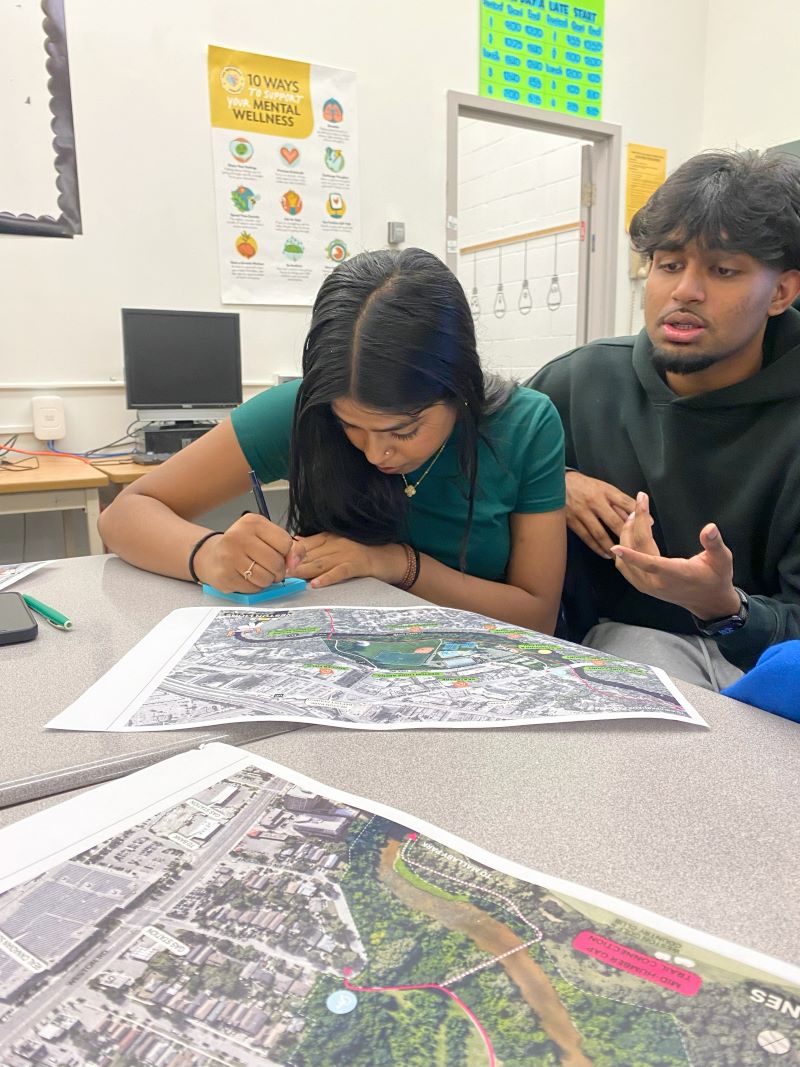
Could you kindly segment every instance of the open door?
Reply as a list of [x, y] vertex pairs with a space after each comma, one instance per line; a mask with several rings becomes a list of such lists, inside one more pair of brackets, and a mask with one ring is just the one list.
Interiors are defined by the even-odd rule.
[[447, 232], [448, 264], [459, 276], [472, 308], [482, 357], [489, 368], [518, 379], [526, 379], [549, 360], [590, 339], [613, 334], [619, 176], [619, 127], [451, 93], [449, 97]]

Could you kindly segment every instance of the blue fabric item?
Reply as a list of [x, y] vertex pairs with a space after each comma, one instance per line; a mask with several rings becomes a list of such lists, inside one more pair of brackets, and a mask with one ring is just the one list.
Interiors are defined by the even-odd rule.
[[764, 651], [753, 668], [733, 684], [722, 690], [724, 695], [795, 721], [800, 721], [800, 640], [791, 640], [771, 646]]

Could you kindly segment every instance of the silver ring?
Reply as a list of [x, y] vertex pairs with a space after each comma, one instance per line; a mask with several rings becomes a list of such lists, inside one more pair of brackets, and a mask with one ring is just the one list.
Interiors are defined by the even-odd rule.
[[255, 565], [255, 561], [250, 560], [250, 565], [246, 571], [242, 575], [245, 580], [249, 582], [252, 579], [253, 569]]

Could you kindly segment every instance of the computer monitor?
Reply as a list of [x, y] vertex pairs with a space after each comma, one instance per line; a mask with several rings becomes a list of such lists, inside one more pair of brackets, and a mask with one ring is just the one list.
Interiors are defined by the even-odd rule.
[[141, 418], [164, 421], [218, 419], [242, 401], [239, 317], [238, 313], [220, 313], [122, 308], [123, 348], [127, 406], [142, 413]]

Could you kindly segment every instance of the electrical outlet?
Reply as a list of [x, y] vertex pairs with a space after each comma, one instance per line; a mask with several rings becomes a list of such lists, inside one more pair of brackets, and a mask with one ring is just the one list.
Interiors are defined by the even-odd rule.
[[65, 414], [62, 397], [51, 395], [43, 395], [31, 398], [35, 438], [41, 441], [53, 441], [62, 439], [66, 434]]
[[405, 242], [405, 223], [398, 221], [389, 221], [387, 229], [387, 243], [390, 245], [397, 245]]

